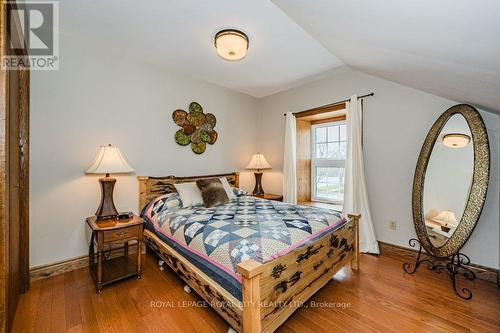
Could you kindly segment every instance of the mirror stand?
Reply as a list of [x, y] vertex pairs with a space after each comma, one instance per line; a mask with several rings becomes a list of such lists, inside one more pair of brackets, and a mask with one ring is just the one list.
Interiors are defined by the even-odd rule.
[[[411, 263], [404, 263], [403, 268], [406, 273], [410, 274], [414, 274], [422, 263], [427, 263], [427, 268], [431, 271], [433, 271], [439, 274], [445, 270], [447, 272], [451, 280], [453, 289], [458, 296], [463, 299], [468, 300], [472, 298], [472, 293], [470, 289], [465, 287], [458, 290], [457, 287], [457, 278], [460, 273], [468, 280], [472, 281], [476, 279], [475, 274], [466, 266], [470, 264], [470, 259], [464, 254], [458, 251], [454, 254], [447, 258], [436, 258], [426, 253], [424, 254], [428, 257], [422, 258], [422, 245], [418, 239], [412, 238], [409, 242], [410, 247], [415, 247], [418, 243], [419, 249], [415, 264], [411, 270]], [[435, 258], [435, 260], [428, 259], [430, 258]]]

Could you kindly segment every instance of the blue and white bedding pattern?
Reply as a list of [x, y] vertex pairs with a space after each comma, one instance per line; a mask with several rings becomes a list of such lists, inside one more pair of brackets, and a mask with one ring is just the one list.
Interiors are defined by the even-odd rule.
[[346, 220], [341, 214], [335, 211], [314, 207], [294, 205], [257, 198], [239, 193], [236, 199], [224, 205], [208, 208], [202, 206], [183, 208], [177, 192], [156, 198], [144, 208], [142, 215], [146, 222], [147, 228], [172, 245], [190, 260], [207, 267], [211, 267], [214, 272], [224, 272], [237, 281], [242, 281], [236, 269], [238, 263], [250, 259], [263, 263], [283, 255], [298, 247], [306, 245], [313, 240], [339, 228]]

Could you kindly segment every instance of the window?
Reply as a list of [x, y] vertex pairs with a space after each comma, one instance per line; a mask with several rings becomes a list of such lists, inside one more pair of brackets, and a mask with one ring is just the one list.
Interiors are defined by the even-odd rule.
[[311, 191], [313, 201], [321, 201], [339, 204], [343, 204], [344, 194], [344, 186], [345, 164], [347, 146], [346, 129], [345, 121], [330, 122], [311, 126], [311, 133], [312, 137], [311, 142], [311, 168], [312, 186]]

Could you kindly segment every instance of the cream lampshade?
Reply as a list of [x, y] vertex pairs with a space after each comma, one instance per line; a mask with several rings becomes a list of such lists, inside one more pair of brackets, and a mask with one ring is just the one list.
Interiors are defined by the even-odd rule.
[[456, 219], [455, 215], [452, 211], [444, 210], [438, 214], [438, 215], [431, 219], [431, 220], [436, 222], [440, 224], [443, 231], [447, 232], [452, 228], [458, 227], [458, 223]]
[[246, 168], [247, 169], [253, 169], [257, 170], [268, 169], [272, 168], [270, 164], [268, 163], [263, 154], [259, 153], [254, 154]]
[[87, 174], [106, 174], [127, 173], [134, 172], [134, 169], [126, 162], [121, 153], [118, 147], [114, 147], [111, 145], [106, 146], [101, 146], [99, 151], [94, 161], [90, 167], [86, 171]]
[[255, 180], [255, 186], [253, 192], [254, 195], [264, 195], [264, 191], [261, 184], [262, 178], [262, 172], [259, 171], [265, 169], [270, 169], [271, 165], [268, 163], [263, 154], [259, 153], [255, 153], [252, 157], [249, 163], [245, 169], [253, 169], [257, 171], [254, 172]]
[[98, 219], [115, 218], [118, 214], [113, 201], [113, 191], [116, 179], [109, 177], [109, 174], [128, 173], [134, 172], [134, 169], [126, 162], [118, 148], [111, 145], [106, 146], [101, 146], [97, 156], [91, 166], [86, 170], [85, 174], [105, 174], [106, 176], [99, 179], [101, 187], [101, 201], [95, 215]]

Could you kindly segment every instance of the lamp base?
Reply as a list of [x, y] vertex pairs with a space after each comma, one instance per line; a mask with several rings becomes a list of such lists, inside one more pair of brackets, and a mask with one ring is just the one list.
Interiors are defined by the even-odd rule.
[[118, 212], [114, 204], [113, 199], [113, 192], [114, 186], [117, 180], [106, 175], [106, 177], [100, 178], [99, 182], [101, 186], [101, 199], [100, 204], [95, 214], [98, 219], [102, 219], [117, 218]]
[[255, 180], [255, 186], [253, 190], [253, 195], [264, 195], [264, 191], [261, 184], [263, 172], [254, 172]]
[[447, 233], [452, 229], [449, 227], [445, 226], [441, 226], [441, 230], [444, 232], [448, 232]]

